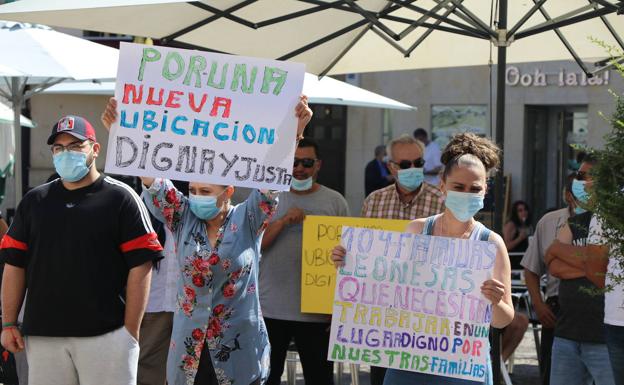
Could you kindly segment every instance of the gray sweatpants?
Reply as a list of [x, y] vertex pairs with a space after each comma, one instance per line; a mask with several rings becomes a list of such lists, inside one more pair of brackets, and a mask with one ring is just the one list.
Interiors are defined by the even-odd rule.
[[29, 367], [29, 385], [136, 385], [137, 366], [139, 354], [139, 344], [130, 334], [124, 326], [114, 331], [99, 336], [89, 337], [51, 337], [27, 336], [25, 341], [26, 351]]

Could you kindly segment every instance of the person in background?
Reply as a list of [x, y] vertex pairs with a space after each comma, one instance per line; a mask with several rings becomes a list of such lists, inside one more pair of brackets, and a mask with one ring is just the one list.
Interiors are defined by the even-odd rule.
[[[510, 218], [503, 228], [503, 237], [506, 246], [509, 253], [521, 253], [525, 251], [528, 246], [528, 240], [531, 233], [531, 219], [528, 205], [523, 201], [516, 201], [512, 206]], [[502, 349], [501, 356], [505, 362], [513, 353], [522, 340], [529, 324], [529, 320], [525, 313], [515, 312], [514, 318], [510, 324], [502, 330]], [[509, 256], [512, 269], [517, 270], [522, 268], [520, 262], [521, 256], [513, 254]]]
[[290, 192], [281, 192], [278, 197], [280, 202], [276, 212], [266, 230], [262, 242], [263, 255], [260, 265], [260, 276], [259, 285], [261, 305], [271, 345], [271, 372], [266, 385], [280, 385], [284, 367], [284, 363], [290, 342], [294, 339], [301, 361], [306, 385], [333, 385], [333, 363], [327, 360], [331, 317], [323, 314], [307, 314], [301, 312], [301, 285], [303, 222], [305, 215], [344, 216], [349, 215], [347, 202], [340, 193], [316, 182], [322, 164], [320, 150], [316, 142], [306, 138], [299, 142], [295, 154], [292, 183]]
[[[532, 220], [529, 207], [526, 202], [520, 200], [513, 203], [509, 219], [505, 224], [503, 230], [503, 235], [508, 252], [513, 253], [518, 253], [523, 252], [527, 249], [529, 240], [528, 239], [532, 232]], [[512, 269], [519, 268], [519, 266], [515, 267], [512, 260]]]
[[[395, 183], [391, 185], [373, 192], [365, 199], [361, 213], [361, 217], [372, 218], [397, 219], [410, 220], [427, 217], [444, 211], [444, 196], [439, 188], [424, 181], [424, 173], [423, 168], [425, 164], [424, 155], [425, 148], [423, 143], [408, 135], [403, 135], [391, 141], [387, 147], [390, 158], [389, 167], [391, 173], [395, 179]], [[386, 371], [385, 368], [371, 366], [370, 379], [371, 385], [382, 385]]]
[[431, 185], [438, 186], [440, 182], [440, 173], [443, 169], [443, 165], [440, 160], [441, 156], [441, 151], [438, 145], [435, 141], [431, 141], [426, 130], [422, 128], [417, 128], [413, 134], [415, 139], [419, 140], [425, 145], [424, 156], [425, 163], [424, 167], [425, 181]]
[[[487, 174], [498, 166], [500, 149], [489, 140], [469, 133], [455, 135], [444, 150], [441, 159], [445, 167], [442, 177], [441, 189], [446, 194], [445, 209], [441, 214], [415, 220], [408, 224], [406, 232], [434, 236], [449, 237], [493, 242], [496, 246], [496, 256], [492, 270], [492, 278], [480, 283], [481, 292], [492, 305], [492, 315], [491, 326], [501, 329], [509, 324], [515, 315], [511, 297], [511, 273], [508, 255], [502, 238], [473, 218], [482, 207], [487, 187], [486, 180]], [[388, 369], [384, 381], [384, 385], [460, 385], [492, 384], [492, 369], [489, 364], [484, 380], [479, 382], [394, 369]], [[332, 258], [337, 267], [343, 266], [346, 250], [339, 245], [333, 249]], [[486, 350], [489, 358], [489, 345]]]
[[365, 196], [368, 196], [372, 192], [387, 186], [393, 183], [394, 179], [392, 175], [389, 171], [385, 160], [386, 154], [386, 147], [382, 145], [375, 147], [375, 158], [368, 163], [365, 169]]
[[[565, 226], [569, 217], [575, 216], [576, 201], [571, 191], [571, 186], [576, 174], [571, 174], [568, 179], [563, 191], [564, 197], [567, 207], [547, 213], [538, 222], [536, 226], [534, 236], [530, 239], [528, 247], [522, 259], [521, 264], [524, 268], [524, 274], [527, 288], [536, 314], [542, 326], [539, 361], [541, 385], [549, 385], [552, 350], [552, 346], [554, 338], [554, 329], [559, 308], [558, 299], [559, 279], [549, 274], [545, 264], [545, 255], [548, 248], [553, 242], [561, 228]], [[545, 300], [542, 295], [540, 280], [546, 274], [546, 285]]]
[[[153, 263], [162, 258], [162, 248], [150, 223], [147, 210], [136, 193], [126, 185], [99, 173], [94, 163], [101, 149], [92, 126], [84, 117], [66, 116], [55, 124], [48, 139], [55, 168], [61, 178], [30, 190], [19, 203], [12, 225], [0, 244], [0, 256], [5, 264], [2, 283], [2, 346], [14, 353], [26, 350], [29, 368], [28, 379], [30, 385], [71, 385], [88, 384], [135, 385], [139, 350], [139, 329], [147, 300]], [[17, 318], [27, 289], [22, 329], [18, 329]]]
[[593, 184], [591, 169], [596, 161], [591, 155], [586, 155], [572, 184], [572, 192], [580, 207], [579, 213], [569, 219], [559, 232], [555, 241], [551, 244], [546, 252], [545, 261], [550, 274], [560, 278], [559, 291], [559, 313], [555, 327], [555, 336], [552, 349], [551, 372], [550, 385], [583, 385], [592, 380], [597, 385], [615, 385], [606, 343], [604, 319], [604, 294], [597, 291], [604, 282], [604, 274], [608, 262], [602, 253], [594, 254], [595, 248], [586, 248], [589, 235], [593, 230], [589, 227], [593, 215], [590, 211], [580, 212], [590, 207], [590, 194]]

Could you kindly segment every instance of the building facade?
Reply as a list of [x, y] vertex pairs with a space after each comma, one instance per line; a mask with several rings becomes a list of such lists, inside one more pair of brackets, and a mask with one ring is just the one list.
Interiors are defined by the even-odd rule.
[[[614, 107], [614, 100], [609, 91], [624, 92], [624, 83], [617, 71], [605, 72], [592, 79], [587, 79], [578, 66], [571, 61], [521, 64], [509, 64], [506, 73], [506, 97], [504, 171], [510, 178], [510, 201], [524, 199], [535, 208], [534, 213], [538, 215], [548, 209], [562, 205], [561, 192], [566, 176], [575, 169], [577, 156], [585, 147], [600, 148], [604, 142], [603, 138], [610, 130], [610, 123], [601, 115], [610, 116]], [[364, 166], [372, 158], [375, 146], [386, 143], [390, 138], [403, 134], [411, 134], [417, 127], [424, 127], [442, 146], [450, 134], [458, 130], [471, 131], [491, 137], [494, 131], [496, 94], [496, 67], [481, 66], [446, 69], [435, 69], [364, 74], [355, 77], [355, 83], [361, 87], [416, 107], [416, 111], [387, 111], [349, 108], [347, 119], [347, 137], [345, 194], [353, 212], [358, 212], [364, 197]]]

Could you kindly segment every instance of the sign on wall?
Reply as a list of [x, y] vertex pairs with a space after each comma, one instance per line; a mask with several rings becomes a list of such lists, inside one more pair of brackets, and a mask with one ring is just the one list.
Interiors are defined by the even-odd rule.
[[480, 292], [480, 285], [490, 277], [496, 257], [496, 245], [490, 242], [348, 227], [343, 227], [341, 244], [347, 249], [346, 264], [339, 271], [336, 284], [328, 359], [333, 361], [364, 364], [483, 382], [486, 374], [489, 351], [488, 337], [492, 315], [491, 304]]
[[339, 244], [343, 226], [348, 226], [397, 231], [403, 231], [409, 222], [405, 220], [395, 220], [371, 218], [337, 217], [323, 216], [306, 216], [303, 226], [302, 269], [301, 274], [301, 311], [306, 313], [332, 314], [336, 275], [336, 270], [331, 259], [332, 249]]
[[116, 174], [169, 178], [180, 180], [279, 190], [289, 190], [293, 163], [297, 121], [294, 110], [302, 90], [305, 67], [301, 64], [156, 46], [122, 43], [115, 94], [118, 104], [119, 119], [111, 130], [105, 172]]
[[482, 136], [489, 136], [490, 131], [488, 122], [489, 118], [486, 105], [432, 105], [432, 137], [442, 150], [455, 134], [467, 132], [473, 133]]

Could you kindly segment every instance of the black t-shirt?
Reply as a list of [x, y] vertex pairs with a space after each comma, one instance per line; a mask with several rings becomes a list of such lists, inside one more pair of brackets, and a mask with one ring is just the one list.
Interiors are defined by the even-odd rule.
[[33, 189], [20, 202], [14, 220], [0, 247], [0, 258], [8, 264], [26, 269], [27, 295], [23, 326], [24, 335], [53, 336], [92, 336], [104, 334], [123, 325], [125, 308], [123, 297], [129, 270], [150, 261], [156, 261], [162, 258], [162, 248], [152, 227], [147, 210], [136, 193], [126, 185], [109, 177], [103, 176], [89, 186], [75, 190], [67, 190], [59, 179]]
[[[576, 341], [596, 343], [605, 343], [604, 326], [603, 320], [604, 316], [604, 295], [590, 292], [587, 289], [596, 291], [597, 287], [586, 277], [581, 278], [561, 280], [559, 288], [559, 303], [560, 311], [558, 315], [555, 331], [555, 336]], [[591, 211], [571, 217], [568, 222], [573, 235], [573, 244], [577, 246], [586, 246], [590, 222], [592, 215]]]

